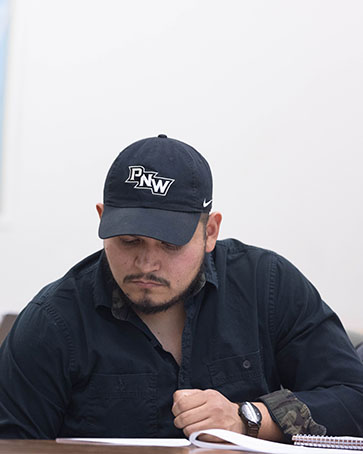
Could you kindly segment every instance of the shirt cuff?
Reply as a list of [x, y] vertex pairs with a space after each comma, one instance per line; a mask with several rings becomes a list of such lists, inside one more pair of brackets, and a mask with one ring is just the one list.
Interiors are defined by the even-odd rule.
[[266, 406], [274, 422], [279, 426], [287, 441], [291, 442], [292, 435], [299, 434], [324, 435], [326, 434], [326, 427], [315, 422], [312, 417], [309, 409], [306, 404], [299, 400], [292, 392], [287, 389], [283, 389], [259, 397], [257, 401], [262, 401]]

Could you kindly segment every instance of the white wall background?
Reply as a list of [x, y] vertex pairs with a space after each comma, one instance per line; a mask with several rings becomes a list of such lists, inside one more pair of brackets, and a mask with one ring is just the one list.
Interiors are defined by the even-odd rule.
[[8, 71], [0, 223], [0, 313], [19, 311], [43, 285], [59, 277], [78, 260], [103, 246], [97, 235], [98, 221], [94, 205], [102, 199], [102, 188], [107, 169], [120, 150], [135, 140], [163, 133], [194, 145], [209, 161], [214, 171], [215, 185], [214, 208], [224, 213], [222, 237], [234, 236], [245, 242], [275, 250], [293, 261], [318, 288], [324, 299], [338, 312], [347, 328], [363, 331], [363, 212], [362, 152], [363, 146], [363, 2], [359, 0], [182, 0], [17, 0], [12, 3], [11, 45]]

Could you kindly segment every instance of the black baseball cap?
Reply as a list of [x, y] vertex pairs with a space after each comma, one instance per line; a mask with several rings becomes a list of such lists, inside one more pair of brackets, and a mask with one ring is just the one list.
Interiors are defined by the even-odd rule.
[[158, 137], [149, 138], [138, 141], [130, 145], [120, 153], [113, 163], [106, 178], [104, 189], [104, 209], [99, 228], [99, 236], [103, 239], [121, 235], [134, 235], [150, 237], [158, 240], [177, 245], [183, 245], [189, 242], [195, 231], [202, 213], [210, 212], [212, 205], [212, 177], [210, 168], [204, 157], [191, 146], [178, 140], [169, 138], [161, 133]]

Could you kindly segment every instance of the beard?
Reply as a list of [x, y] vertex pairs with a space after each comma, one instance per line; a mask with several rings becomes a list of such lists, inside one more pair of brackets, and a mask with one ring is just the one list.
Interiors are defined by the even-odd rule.
[[[154, 303], [151, 298], [148, 297], [148, 291], [145, 291], [144, 297], [140, 300], [134, 301], [125, 293], [123, 291], [118, 284], [119, 296], [122, 302], [137, 312], [140, 312], [146, 314], [154, 314], [166, 311], [178, 303], [187, 301], [191, 297], [197, 293], [203, 287], [205, 282], [204, 267], [204, 263], [203, 260], [195, 276], [187, 287], [177, 295], [172, 298], [161, 303]], [[143, 277], [151, 281], [159, 282], [170, 287], [170, 283], [151, 274], [149, 275], [131, 275], [126, 277], [125, 280], [130, 280]]]

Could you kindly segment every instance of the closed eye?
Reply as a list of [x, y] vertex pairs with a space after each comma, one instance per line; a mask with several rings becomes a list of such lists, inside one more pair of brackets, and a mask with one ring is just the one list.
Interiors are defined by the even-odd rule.
[[180, 246], [165, 242], [162, 242], [163, 247], [168, 250], [173, 251], [178, 251], [183, 247], [181, 246]]
[[120, 237], [120, 241], [122, 244], [127, 246], [136, 245], [140, 243], [140, 239], [139, 238], [129, 237], [131, 238], [125, 237]]

